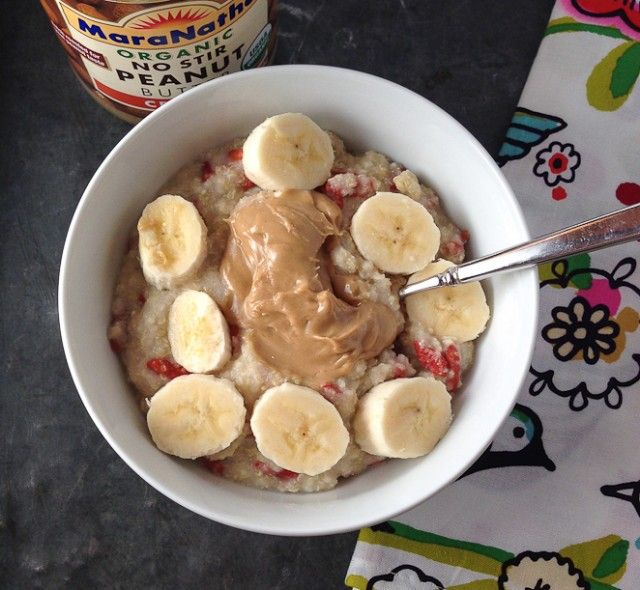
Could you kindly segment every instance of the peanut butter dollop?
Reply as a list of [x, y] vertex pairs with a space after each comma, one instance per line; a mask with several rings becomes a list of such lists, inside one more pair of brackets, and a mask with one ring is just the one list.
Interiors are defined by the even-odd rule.
[[232, 292], [230, 313], [243, 329], [261, 359], [287, 376], [297, 376], [317, 386], [347, 374], [359, 360], [375, 357], [392, 344], [401, 328], [398, 318], [391, 309], [383, 304], [366, 300], [353, 305], [338, 297], [332, 287], [333, 268], [323, 247], [328, 236], [340, 235], [341, 211], [329, 198], [317, 192], [302, 190], [290, 190], [281, 192], [264, 191], [238, 205], [229, 219], [231, 232], [221, 266], [222, 273]]

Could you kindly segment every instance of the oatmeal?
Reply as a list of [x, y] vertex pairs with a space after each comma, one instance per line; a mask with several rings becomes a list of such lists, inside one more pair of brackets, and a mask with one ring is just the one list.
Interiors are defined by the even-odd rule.
[[[415, 271], [427, 272], [434, 257], [460, 263], [469, 234], [455, 226], [443, 210], [438, 196], [406, 168], [374, 150], [358, 155], [348, 152], [341, 138], [328, 133], [332, 164], [322, 171], [327, 158], [314, 167], [314, 186], [267, 188], [272, 164], [262, 158], [261, 145], [243, 146], [259, 155], [254, 161], [243, 150], [242, 138], [214, 149], [181, 169], [157, 194], [174, 196], [173, 204], [185, 213], [183, 227], [189, 229], [191, 204], [207, 230], [200, 261], [194, 252], [169, 281], [146, 260], [156, 260], [166, 275], [167, 262], [157, 247], [149, 257], [147, 227], [152, 227], [161, 241], [168, 223], [156, 218], [132, 234], [115, 289], [109, 338], [139, 396], [142, 412], [154, 407], [154, 395], [170, 382], [177, 391], [192, 373], [206, 373], [206, 379], [193, 380], [179, 403], [189, 424], [210, 424], [211, 431], [222, 428], [220, 437], [191, 427], [188, 445], [172, 424], [150, 430], [155, 443], [166, 452], [189, 459], [199, 458], [213, 473], [248, 485], [289, 492], [318, 491], [334, 487], [339, 479], [352, 476], [389, 457], [417, 456], [430, 451], [447, 429], [451, 418], [450, 402], [473, 359], [473, 339], [456, 327], [456, 311], [436, 299], [412, 314], [397, 293]], [[410, 418], [398, 409], [410, 406], [428, 422], [429, 435], [411, 445], [397, 438]], [[436, 330], [420, 318], [439, 309], [452, 320]], [[404, 268], [412, 250], [420, 251], [428, 238], [435, 253]], [[414, 232], [423, 216], [437, 233]], [[385, 265], [366, 254], [365, 241], [385, 259]], [[409, 218], [400, 213], [404, 204], [420, 209]], [[239, 410], [230, 390], [238, 392], [246, 415]], [[474, 300], [472, 307], [483, 317], [485, 304]], [[172, 435], [181, 437], [180, 445], [161, 440]], [[403, 272], [380, 269], [388, 263], [393, 270], [401, 261]], [[226, 421], [234, 424], [231, 444]], [[314, 156], [312, 144], [305, 153], [308, 159]], [[374, 222], [372, 229], [357, 217]]]

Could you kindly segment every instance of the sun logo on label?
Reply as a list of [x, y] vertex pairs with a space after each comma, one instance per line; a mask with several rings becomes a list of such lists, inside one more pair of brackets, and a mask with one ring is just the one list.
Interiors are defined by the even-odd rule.
[[211, 12], [203, 9], [197, 10], [190, 9], [186, 11], [181, 10], [174, 14], [170, 9], [166, 14], [159, 13], [154, 16], [146, 16], [137, 22], [130, 23], [131, 28], [141, 30], [153, 29], [166, 27], [168, 25], [182, 25], [196, 22], [201, 20], [210, 14]]

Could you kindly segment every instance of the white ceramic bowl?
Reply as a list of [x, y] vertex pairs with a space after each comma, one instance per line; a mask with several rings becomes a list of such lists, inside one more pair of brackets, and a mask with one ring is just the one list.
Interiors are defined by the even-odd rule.
[[126, 239], [142, 209], [162, 183], [180, 167], [206, 149], [247, 133], [267, 116], [290, 111], [306, 113], [322, 126], [339, 132], [352, 150], [377, 149], [410, 168], [438, 191], [453, 219], [471, 232], [474, 255], [486, 254], [528, 239], [526, 226], [511, 189], [489, 155], [459, 123], [427, 100], [393, 83], [354, 71], [316, 66], [279, 66], [240, 73], [209, 82], [170, 102], [130, 131], [104, 161], [89, 184], [74, 215], [64, 249], [59, 283], [59, 308], [62, 339], [73, 379], [85, 406], [104, 437], [129, 466], [156, 489], [183, 506], [210, 519], [247, 530], [284, 535], [318, 535], [347, 531], [387, 519], [421, 502], [455, 479], [487, 446], [512, 407], [528, 367], [536, 327], [537, 285], [534, 271], [521, 271], [489, 280], [486, 285], [492, 311], [491, 323], [479, 342], [475, 363], [454, 403], [455, 418], [449, 432], [429, 456], [412, 460], [391, 460], [356, 477], [341, 482], [334, 490], [312, 494], [286, 494], [252, 489], [212, 475], [196, 463], [178, 460], [162, 453], [154, 447], [117, 357], [111, 351], [106, 337], [112, 294]]

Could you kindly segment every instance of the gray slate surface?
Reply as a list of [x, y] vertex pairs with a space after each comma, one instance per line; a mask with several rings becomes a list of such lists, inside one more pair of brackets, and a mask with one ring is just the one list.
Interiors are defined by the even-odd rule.
[[[56, 294], [59, 263], [67, 228], [82, 191], [103, 158], [130, 127], [98, 107], [78, 85], [36, 0], [0, 2], [1, 107], [0, 112], [0, 269], [2, 312], [0, 316], [0, 430], [3, 442], [0, 451], [0, 588], [123, 588], [318, 589], [341, 588], [357, 533], [305, 539], [270, 537], [236, 530], [204, 519], [169, 501], [134, 474], [105, 442], [81, 404], [67, 369], [59, 336]], [[553, 4], [552, 0], [457, 0], [380, 0], [375, 2], [290, 0], [281, 3], [281, 34], [275, 63], [310, 63], [343, 66], [376, 74], [404, 85], [439, 104], [471, 130], [490, 151], [495, 154], [524, 83]]]

